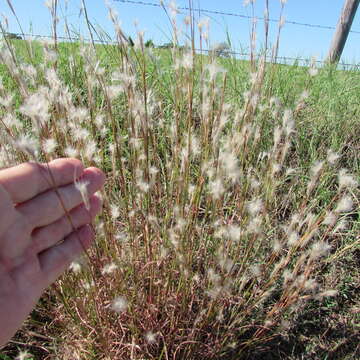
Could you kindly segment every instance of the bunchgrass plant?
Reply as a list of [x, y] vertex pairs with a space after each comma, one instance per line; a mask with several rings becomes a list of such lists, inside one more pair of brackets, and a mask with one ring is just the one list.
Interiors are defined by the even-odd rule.
[[[353, 138], [345, 132], [351, 128], [351, 120], [325, 121], [316, 102], [324, 102], [319, 78], [338, 74], [334, 68], [315, 69], [275, 64], [279, 43], [278, 38], [270, 55], [257, 55], [254, 41], [251, 62], [219, 58], [213, 53], [202, 55], [195, 50], [195, 26], [199, 30], [201, 47], [209, 47], [207, 20], [196, 21], [191, 12], [181, 27], [176, 21], [176, 7], [164, 8], [173, 26], [173, 47], [167, 51], [144, 47], [144, 33], [139, 32], [134, 46], [130, 46], [113, 9], [108, 9], [116, 34], [116, 44], [106, 46], [79, 40], [60, 43], [54, 34], [53, 42], [13, 41], [4, 38], [0, 53], [1, 67], [0, 100], [1, 146], [0, 150], [1, 166], [10, 166], [26, 160], [45, 162], [58, 157], [79, 157], [86, 166], [98, 166], [107, 173], [107, 184], [103, 192], [104, 210], [95, 223], [96, 243], [83, 259], [71, 264], [69, 270], [52, 288], [50, 316], [56, 320], [58, 335], [56, 352], [60, 359], [239, 359], [293, 326], [293, 321], [308, 301], [322, 301], [337, 294], [336, 283], [326, 288], [322, 274], [323, 266], [359, 245], [359, 238], [353, 229], [359, 194], [356, 174], [359, 159], [351, 152]], [[192, 39], [184, 48], [177, 45], [180, 28]], [[78, 188], [87, 202], [86, 185], [79, 183]], [[327, 116], [338, 105], [327, 103]], [[47, 3], [54, 17], [56, 1]], [[56, 35], [56, 20], [52, 31]]]

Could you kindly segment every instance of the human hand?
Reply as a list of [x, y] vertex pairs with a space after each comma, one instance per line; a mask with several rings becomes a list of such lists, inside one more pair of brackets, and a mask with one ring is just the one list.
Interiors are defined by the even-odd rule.
[[[47, 166], [34, 163], [27, 163], [0, 171], [0, 332], [0, 346], [5, 344], [21, 325], [36, 304], [44, 290], [64, 272], [72, 261], [91, 245], [94, 235], [89, 225], [101, 208], [101, 201], [94, 193], [104, 185], [105, 175], [98, 168], [89, 168], [85, 169], [80, 161], [75, 159], [58, 159], [49, 163], [49, 167], [57, 188], [56, 192]], [[74, 178], [88, 183], [87, 189], [90, 208], [86, 209], [81, 195], [74, 183]], [[65, 212], [64, 207], [70, 216], [71, 222]]]

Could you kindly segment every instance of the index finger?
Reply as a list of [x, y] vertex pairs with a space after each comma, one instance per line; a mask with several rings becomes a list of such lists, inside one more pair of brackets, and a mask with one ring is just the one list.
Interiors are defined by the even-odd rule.
[[26, 163], [0, 171], [0, 185], [2, 185], [8, 193], [14, 203], [20, 203], [28, 200], [56, 186], [63, 186], [71, 183], [82, 175], [84, 167], [81, 161], [73, 158], [64, 158], [54, 160], [47, 164], [33, 163]]

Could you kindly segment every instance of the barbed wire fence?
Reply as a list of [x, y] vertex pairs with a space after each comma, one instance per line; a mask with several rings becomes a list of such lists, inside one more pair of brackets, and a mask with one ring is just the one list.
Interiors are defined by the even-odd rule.
[[[183, 6], [177, 6], [177, 10], [180, 12], [185, 10], [188, 14], [190, 12], [215, 15], [220, 15], [227, 16], [236, 17], [244, 19], [253, 20], [253, 16], [246, 15], [233, 12], [227, 12], [216, 10], [212, 10], [204, 8], [200, 8]], [[287, 63], [290, 61], [296, 61], [306, 65], [313, 64], [323, 65], [327, 63], [326, 61], [322, 60], [311, 60], [303, 58], [296, 57], [277, 56], [277, 62], [283, 62]], [[329, 30], [334, 30], [337, 28], [335, 26], [315, 24], [288, 20], [284, 20], [284, 24], [287, 24], [312, 28], [315, 28]], [[120, 3], [137, 5], [140, 6], [149, 6], [154, 7], [163, 8], [164, 6], [160, 1], [156, 3], [147, 1], [137, 0], [113, 0]], [[360, 66], [360, 64], [349, 64], [342, 62], [343, 63], [338, 62], [338, 67], [343, 69], [354, 68], [358, 69]], [[256, 17], [257, 21], [258, 20], [266, 21], [274, 23], [279, 23], [280, 19], [269, 18], [265, 19], [264, 17]], [[235, 51], [229, 51], [229, 54], [237, 56], [237, 55], [250, 57], [250, 54], [246, 54]], [[356, 34], [360, 34], [360, 30], [350, 30], [350, 33]], [[212, 50], [204, 50], [208, 52]]]
[[[183, 10], [196, 12], [200, 12], [206, 14], [221, 15], [228, 16], [237, 17], [245, 19], [252, 20], [254, 17], [237, 13], [228, 12], [224, 12], [220, 11], [201, 8], [177, 7], [178, 10]], [[334, 26], [323, 25], [315, 24], [305, 23], [287, 20], [285, 20], [284, 24], [288, 24], [308, 27], [315, 28], [330, 30], [334, 30], [337, 28]], [[148, 6], [157, 7], [162, 7], [162, 5], [158, 3], [149, 2], [132, 0], [114, 0], [115, 2], [126, 3], [136, 5]], [[278, 23], [279, 19], [268, 18], [267, 21]], [[360, 34], [360, 31], [354, 30], [350, 30], [350, 33]], [[265, 20], [265, 18], [261, 17], [257, 17], [258, 20]]]
[[[250, 20], [254, 20], [252, 16], [237, 13], [206, 9], [204, 8], [192, 8], [185, 6], [178, 6], [177, 9], [179, 13], [185, 15], [190, 11], [206, 14], [236, 17]], [[287, 64], [296, 62], [298, 64], [307, 66], [316, 64], [320, 66], [327, 64], [327, 61], [299, 57], [277, 56], [276, 60], [279, 63]], [[284, 25], [285, 24], [330, 30], [335, 30], [335, 26], [307, 23], [288, 20], [284, 20]], [[147, 6], [163, 8], [163, 4], [138, 0], [113, 0], [120, 3], [129, 4], [140, 6]], [[29, 34], [19, 33], [13, 33], [14, 35], [23, 36], [30, 39], [53, 39], [52, 35]], [[338, 68], [344, 70], [353, 69], [360, 70], [360, 64], [352, 64], [343, 62], [338, 64]], [[228, 50], [226, 53], [232, 56], [237, 56], [241, 58], [249, 58], [251, 54], [246, 52]], [[115, 41], [100, 39], [92, 39], [96, 43], [107, 45], [116, 45]], [[275, 19], [271, 18], [267, 19], [263, 17], [256, 17], [260, 20], [278, 23], [280, 19]], [[194, 49], [200, 53], [210, 53], [214, 52], [214, 49]], [[57, 36], [57, 39], [66, 41], [73, 40], [69, 37]], [[87, 42], [93, 41], [91, 39], [81, 38], [75, 39]], [[356, 34], [360, 34], [360, 31], [356, 30], [351, 30], [350, 33]]]

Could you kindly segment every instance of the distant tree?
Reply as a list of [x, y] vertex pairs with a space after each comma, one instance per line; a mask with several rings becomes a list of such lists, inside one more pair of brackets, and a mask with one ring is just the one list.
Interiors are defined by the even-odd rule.
[[170, 49], [175, 48], [180, 51], [184, 51], [189, 48], [183, 45], [174, 45], [174, 43], [170, 42], [169, 43], [165, 43], [161, 45], [158, 46], [159, 49]]
[[132, 38], [131, 37], [130, 35], [128, 38], [128, 45], [132, 47], [136, 46], [135, 45], [135, 44]]
[[161, 45], [158, 46], [158, 48], [163, 49], [170, 49], [174, 47], [173, 43], [169, 42], [171, 43], [165, 43]]
[[11, 40], [15, 39], [16, 40], [21, 40], [22, 38], [22, 36], [14, 33], [6, 33], [5, 36], [7, 39]]
[[179, 45], [178, 47], [177, 45], [177, 49], [181, 51], [185, 51], [187, 48], [187, 47], [183, 45]]
[[152, 40], [150, 39], [145, 42], [145, 46], [146, 48], [150, 48], [151, 46], [151, 48], [155, 47], [155, 46]]
[[227, 43], [223, 42], [219, 43], [218, 43], [213, 46], [210, 53], [215, 56], [218, 57], [230, 57], [231, 53], [231, 51], [230, 47]]

